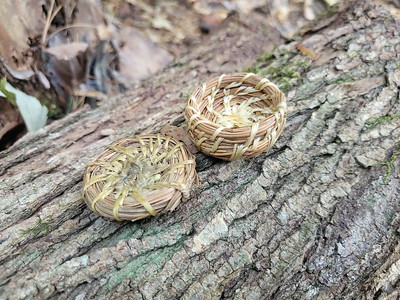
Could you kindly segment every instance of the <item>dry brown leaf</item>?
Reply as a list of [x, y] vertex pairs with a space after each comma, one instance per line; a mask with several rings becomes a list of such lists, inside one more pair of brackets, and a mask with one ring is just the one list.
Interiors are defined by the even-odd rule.
[[167, 124], [163, 126], [161, 130], [160, 129], [161, 134], [173, 137], [175, 139], [184, 143], [189, 151], [194, 154], [200, 151], [198, 149], [189, 137], [187, 133], [183, 128], [175, 126], [168, 124]]
[[[89, 53], [87, 44], [83, 43], [73, 43], [58, 46], [47, 49], [44, 53], [45, 54], [46, 68], [46, 75], [50, 82], [52, 87], [56, 92], [59, 105], [64, 108], [70, 107], [70, 109], [75, 106], [71, 102], [72, 91], [85, 81], [86, 77], [86, 65], [87, 67]], [[81, 50], [86, 49], [85, 52]]]
[[30, 69], [29, 57], [25, 56], [30, 47], [29, 40], [33, 41], [41, 36], [45, 21], [41, 5], [41, 1], [2, 0], [0, 7], [0, 28], [4, 29], [0, 31], [0, 51], [2, 58], [12, 70], [21, 70], [25, 71]]
[[29, 67], [24, 65], [25, 66], [22, 66], [18, 69], [14, 69], [5, 62], [3, 58], [0, 58], [0, 60], [4, 66], [10, 74], [14, 78], [21, 80], [26, 80], [30, 78], [35, 74], [33, 70]]
[[125, 79], [127, 83], [133, 83], [136, 81], [144, 79], [156, 72], [159, 71], [172, 61], [173, 57], [165, 50], [159, 47], [148, 39], [143, 36], [140, 32], [131, 27], [123, 27], [120, 31], [115, 33], [115, 37], [116, 45], [122, 45], [118, 50], [118, 54], [120, 66], [120, 73]]
[[94, 44], [98, 41], [97, 30], [97, 26], [106, 25], [105, 18], [102, 7], [102, 1], [98, 0], [78, 0], [74, 9], [73, 20], [73, 24], [78, 24], [93, 25], [92, 29], [88, 26], [76, 27], [68, 30], [72, 37], [72, 41], [84, 41], [90, 45]]
[[59, 60], [63, 60], [67, 61], [77, 57], [78, 54], [84, 52], [88, 49], [88, 45], [87, 43], [79, 42], [74, 42], [72, 43], [55, 46], [48, 48], [45, 49], [45, 53], [46, 52], [52, 55]]

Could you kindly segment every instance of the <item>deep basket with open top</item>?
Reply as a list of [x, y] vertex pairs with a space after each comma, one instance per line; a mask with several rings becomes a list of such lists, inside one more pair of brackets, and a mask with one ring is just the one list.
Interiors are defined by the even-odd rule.
[[190, 97], [185, 110], [185, 118], [187, 122], [189, 136], [201, 151], [207, 155], [226, 160], [235, 160], [245, 157], [253, 157], [273, 146], [285, 126], [287, 109], [285, 96], [276, 85], [266, 79], [251, 73], [235, 73], [237, 74], [222, 75], [206, 82], [199, 86]]
[[173, 211], [181, 201], [182, 197], [187, 197], [193, 183], [197, 181], [197, 174], [195, 170], [195, 158], [186, 148], [183, 143], [177, 141], [171, 137], [158, 135], [145, 135], [122, 139], [110, 146], [101, 153], [85, 168], [83, 180], [84, 184], [83, 195], [86, 203], [95, 213], [115, 220], [137, 220], [166, 211]]

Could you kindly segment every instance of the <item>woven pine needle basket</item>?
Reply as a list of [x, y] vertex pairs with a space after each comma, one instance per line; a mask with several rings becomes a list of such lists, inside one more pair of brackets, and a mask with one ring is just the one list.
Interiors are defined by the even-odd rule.
[[147, 135], [123, 139], [118, 141], [98, 155], [91, 163], [86, 166], [83, 179], [84, 184], [83, 195], [85, 202], [96, 214], [117, 220], [137, 220], [156, 215], [162, 212], [174, 210], [181, 201], [182, 196], [187, 197], [192, 185], [197, 179], [197, 174], [195, 170], [195, 158], [187, 150], [183, 144], [168, 136], [154, 135]]
[[201, 151], [207, 155], [226, 160], [235, 160], [246, 157], [253, 157], [272, 147], [280, 135], [285, 125], [287, 108], [285, 96], [276, 85], [265, 78], [261, 78], [251, 73], [238, 73], [236, 74], [223, 75], [212, 79], [199, 86], [193, 93], [188, 100], [185, 112], [185, 118], [187, 122], [189, 136]]

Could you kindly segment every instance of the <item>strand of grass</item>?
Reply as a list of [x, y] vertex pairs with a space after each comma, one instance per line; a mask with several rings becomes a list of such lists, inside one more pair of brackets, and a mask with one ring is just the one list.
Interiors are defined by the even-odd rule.
[[54, 12], [53, 14], [53, 12], [55, 1], [56, 0], [52, 0], [46, 21], [43, 31], [42, 36], [42, 45], [45, 45], [46, 39], [47, 34], [51, 24], [56, 16], [63, 6], [62, 5], [58, 6]]
[[62, 31], [73, 28], [84, 28], [97, 29], [97, 26], [91, 25], [93, 24], [78, 23], [77, 24], [73, 24], [64, 26], [59, 28], [52, 33], [48, 38], [48, 41], [52, 39], [54, 36]]

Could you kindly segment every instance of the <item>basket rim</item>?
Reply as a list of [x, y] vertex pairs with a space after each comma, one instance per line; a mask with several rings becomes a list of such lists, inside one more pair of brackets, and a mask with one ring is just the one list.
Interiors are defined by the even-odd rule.
[[245, 157], [253, 157], [270, 148], [280, 135], [286, 122], [287, 107], [285, 94], [273, 83], [266, 78], [257, 75], [253, 73], [231, 73], [212, 78], [197, 87], [188, 99], [184, 113], [189, 137], [204, 154], [227, 160], [235, 160]]
[[[231, 73], [229, 74], [225, 74], [212, 78], [197, 86], [188, 99], [184, 114], [190, 128], [190, 124], [196, 124], [195, 129], [199, 126], [210, 126], [210, 130], [219, 130], [219, 135], [229, 138], [231, 136], [237, 136], [239, 132], [247, 133], [252, 130], [254, 125], [259, 124], [259, 128], [256, 134], [262, 134], [262, 132], [266, 132], [267, 129], [260, 131], [260, 128], [267, 127], [272, 122], [274, 122], [280, 117], [276, 115], [287, 111], [286, 98], [284, 93], [273, 83], [268, 80], [253, 73]], [[228, 127], [212, 121], [205, 116], [194, 111], [192, 105], [189, 104], [198, 100], [193, 101], [193, 99], [197, 93], [202, 92], [207, 85], [222, 78], [225, 80], [233, 78], [237, 79], [230, 82], [236, 82], [238, 77], [244, 77], [247, 79], [255, 79], [258, 83], [262, 80], [266, 80], [269, 82], [268, 86], [272, 88], [280, 97], [276, 97], [282, 99], [277, 106], [278, 110], [264, 119], [260, 121], [247, 125]], [[200, 100], [199, 103], [204, 103], [204, 97]], [[198, 104], [197, 107], [201, 104]], [[265, 90], [263, 89], [259, 91]]]

